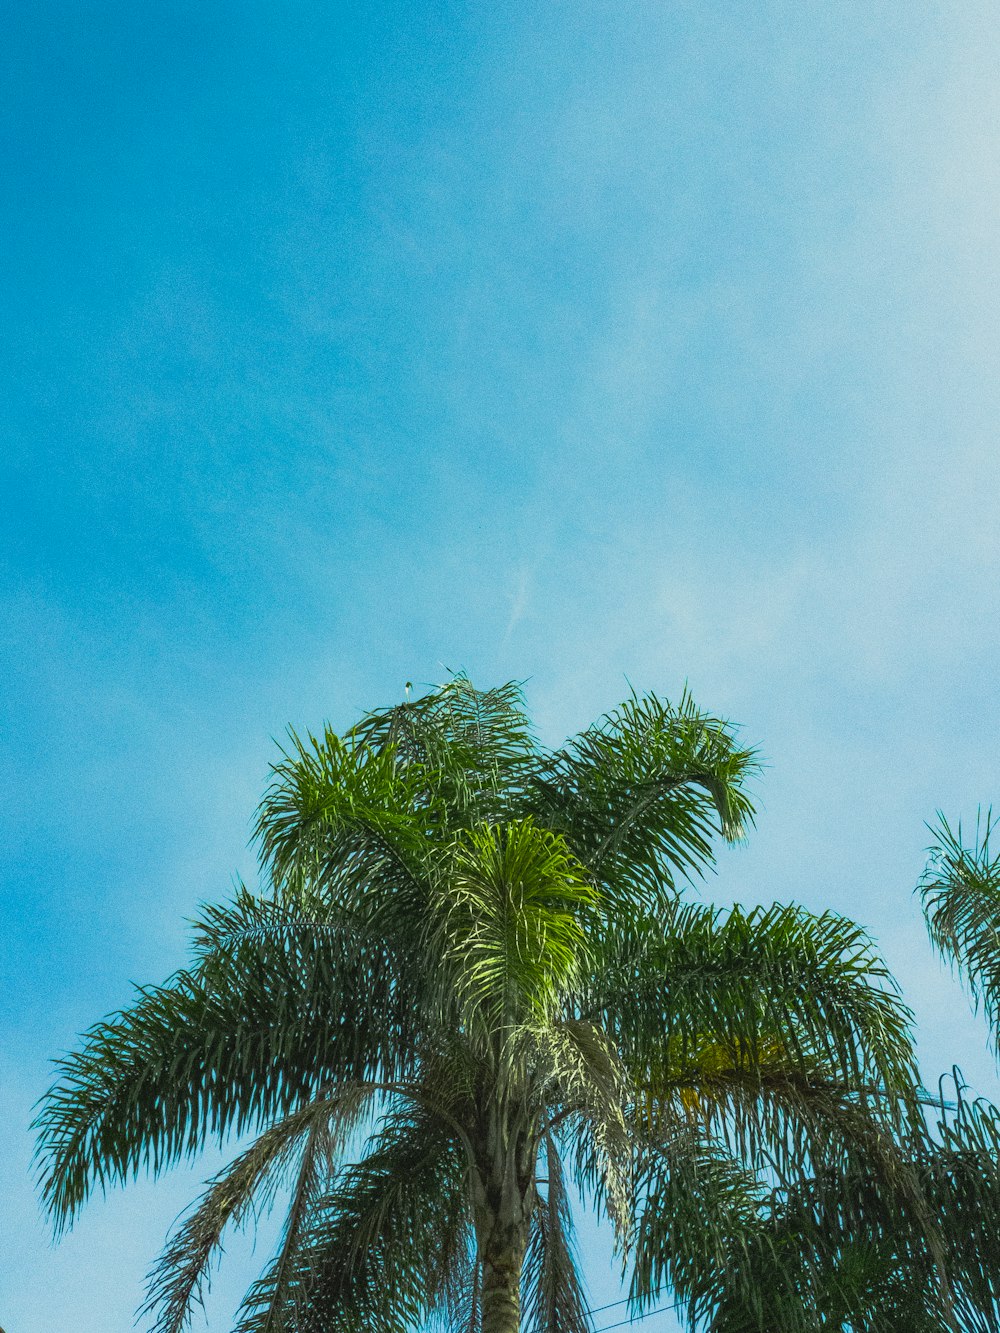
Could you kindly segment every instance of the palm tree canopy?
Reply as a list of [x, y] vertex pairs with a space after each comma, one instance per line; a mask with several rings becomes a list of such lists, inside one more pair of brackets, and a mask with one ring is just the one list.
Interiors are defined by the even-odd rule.
[[965, 977], [976, 1005], [982, 1005], [990, 1022], [998, 1055], [1000, 1055], [1000, 853], [991, 847], [991, 836], [996, 826], [990, 810], [977, 818], [973, 840], [967, 844], [960, 822], [954, 830], [943, 815], [939, 815], [925, 872], [918, 886], [931, 939], [943, 957]]
[[239, 1332], [405, 1330], [437, 1318], [457, 1333], [585, 1333], [592, 1325], [573, 1241], [573, 1192], [611, 1219], [640, 1311], [667, 1285], [718, 1331], [836, 1328], [994, 1327], [998, 1285], [976, 1246], [998, 1219], [997, 1121], [988, 1107], [932, 1121], [920, 1099], [907, 1012], [868, 937], [848, 920], [791, 906], [720, 911], [682, 895], [712, 867], [717, 838], [736, 840], [752, 825], [755, 758], [724, 721], [701, 712], [686, 693], [676, 705], [636, 695], [557, 751], [536, 742], [516, 684], [481, 692], [460, 676], [425, 696], [367, 716], [345, 735], [291, 736], [256, 816], [262, 887], [201, 911], [189, 966], [86, 1033], [80, 1051], [64, 1059], [38, 1119], [42, 1192], [57, 1226], [69, 1225], [91, 1193], [243, 1135], [251, 1141], [183, 1219], [151, 1275], [146, 1312], [156, 1333], [180, 1333], [200, 1297], [226, 1227], [246, 1223], [279, 1194], [288, 1204], [280, 1245], [239, 1312]]

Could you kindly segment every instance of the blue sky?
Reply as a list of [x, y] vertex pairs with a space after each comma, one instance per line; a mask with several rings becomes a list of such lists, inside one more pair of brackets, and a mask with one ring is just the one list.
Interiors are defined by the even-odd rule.
[[[125, 1333], [165, 1229], [211, 1164], [98, 1201], [58, 1249], [51, 1249], [27, 1176], [29, 1110], [75, 1033], [184, 960], [185, 918], [251, 868], [247, 824], [285, 724], [337, 724], [461, 666], [482, 683], [522, 677], [544, 738], [557, 742], [638, 686], [675, 694], [687, 679], [701, 703], [736, 718], [768, 758], [759, 829], [748, 846], [726, 854], [711, 893], [721, 901], [797, 900], [854, 914], [874, 931], [918, 1014], [927, 1081], [957, 1061], [981, 1090], [997, 1092], [983, 1030], [928, 949], [912, 894], [935, 807], [957, 816], [1000, 797], [997, 754], [1000, 233], [1000, 19], [991, 3], [609, 2], [478, 4], [37, 3], [0, 15], [3, 405], [0, 643], [4, 666], [2, 951], [0, 1320], [10, 1333]], [[210, 1329], [221, 1330], [255, 1259], [237, 1245], [208, 1305]], [[595, 1303], [615, 1299], [598, 1238], [585, 1233]]]

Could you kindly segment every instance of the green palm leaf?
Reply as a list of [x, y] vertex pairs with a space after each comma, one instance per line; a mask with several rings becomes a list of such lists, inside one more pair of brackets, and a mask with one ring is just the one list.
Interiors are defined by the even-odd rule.
[[247, 1298], [238, 1333], [263, 1333], [277, 1303], [288, 1326], [297, 1330], [402, 1330], [446, 1301], [469, 1256], [470, 1230], [468, 1161], [451, 1133], [430, 1113], [419, 1110], [390, 1112], [362, 1161], [344, 1171], [312, 1208], [290, 1264], [283, 1273], [276, 1262]]
[[397, 987], [388, 956], [333, 921], [327, 929], [307, 929], [284, 904], [260, 902], [244, 893], [230, 908], [208, 909], [198, 926], [195, 968], [177, 973], [165, 986], [141, 989], [132, 1007], [95, 1026], [86, 1035], [82, 1050], [59, 1061], [60, 1079], [49, 1093], [38, 1119], [43, 1196], [57, 1221], [70, 1223], [92, 1188], [122, 1182], [146, 1168], [156, 1171], [200, 1150], [210, 1137], [221, 1142], [287, 1115], [339, 1080], [354, 1083], [380, 1076], [394, 1078], [414, 1061], [412, 1015]]
[[976, 1003], [983, 1005], [993, 1028], [996, 1048], [1000, 1056], [1000, 852], [994, 853], [990, 837], [996, 825], [989, 811], [977, 820], [975, 835], [971, 845], [964, 843], [961, 824], [953, 831], [943, 815], [939, 817], [928, 865], [919, 887], [931, 939], [944, 958], [964, 974]]
[[331, 1097], [314, 1101], [265, 1131], [236, 1161], [213, 1178], [201, 1200], [179, 1227], [151, 1275], [148, 1299], [142, 1313], [155, 1314], [154, 1333], [180, 1333], [189, 1323], [195, 1305], [201, 1301], [211, 1263], [228, 1225], [238, 1226], [269, 1207], [290, 1166], [297, 1158], [299, 1163], [287, 1237], [294, 1242], [298, 1220], [326, 1166], [328, 1170], [374, 1094], [362, 1084]]
[[526, 820], [480, 827], [456, 838], [441, 861], [433, 904], [431, 949], [449, 971], [449, 989], [457, 999], [466, 1031], [478, 1029], [489, 1038], [503, 1038], [519, 1025], [549, 1020], [576, 977], [586, 949], [586, 924], [597, 900], [593, 889], [562, 839]]

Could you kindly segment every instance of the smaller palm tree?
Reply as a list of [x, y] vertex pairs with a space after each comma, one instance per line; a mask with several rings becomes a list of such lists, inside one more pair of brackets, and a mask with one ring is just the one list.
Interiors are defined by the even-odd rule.
[[[956, 1070], [936, 1097], [918, 1090], [915, 1098], [924, 1111], [900, 1139], [895, 1185], [874, 1178], [869, 1165], [822, 1171], [792, 1187], [774, 1190], [744, 1228], [734, 1230], [728, 1262], [715, 1266], [709, 1325], [714, 1333], [762, 1333], [767, 1329], [826, 1328], [921, 1333], [948, 1327], [994, 1333], [1000, 1328], [1000, 1125], [996, 1109], [983, 1099], [971, 1099]], [[991, 850], [992, 815], [979, 816], [970, 843], [940, 815], [919, 888], [932, 941], [969, 985], [975, 1004], [985, 1008], [1000, 1055], [1000, 856]]]
[[818, 1172], [811, 1179], [763, 1193], [760, 1210], [732, 1232], [725, 1262], [708, 1267], [705, 1327], [716, 1333], [803, 1333], [826, 1329], [856, 1333], [937, 1333], [945, 1328], [970, 1333], [996, 1333], [1000, 1326], [1000, 1273], [997, 1266], [997, 1238], [1000, 1219], [1000, 1128], [995, 1107], [968, 1099], [959, 1084], [951, 1101], [925, 1096], [927, 1119], [898, 1151], [889, 1174], [863, 1164]]
[[953, 829], [942, 814], [931, 829], [935, 839], [929, 851], [928, 865], [918, 887], [931, 939], [942, 955], [965, 980], [977, 1008], [982, 1006], [991, 1027], [996, 1050], [1000, 1058], [1000, 849], [995, 851], [990, 842], [997, 825], [990, 810], [977, 816], [973, 839], [967, 843], [960, 823]]

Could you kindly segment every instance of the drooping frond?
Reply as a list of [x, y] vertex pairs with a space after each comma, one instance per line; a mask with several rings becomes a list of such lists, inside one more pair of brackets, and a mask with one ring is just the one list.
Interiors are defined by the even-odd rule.
[[544, 1196], [540, 1198], [533, 1213], [522, 1282], [522, 1316], [524, 1333], [591, 1333], [593, 1324], [589, 1314], [586, 1294], [578, 1267], [571, 1209], [558, 1150], [551, 1136], [547, 1136], [545, 1145], [546, 1183]]
[[311, 1103], [269, 1128], [229, 1166], [214, 1177], [205, 1193], [174, 1233], [150, 1277], [148, 1299], [142, 1313], [156, 1315], [152, 1333], [179, 1333], [188, 1326], [195, 1305], [200, 1304], [211, 1266], [227, 1226], [239, 1226], [269, 1207], [296, 1157], [300, 1163], [290, 1216], [290, 1229], [324, 1170], [330, 1172], [335, 1157], [373, 1095], [370, 1089], [359, 1085]]
[[1000, 1234], [1000, 1111], [983, 1099], [970, 1099], [958, 1079], [954, 1106], [942, 1102], [929, 1142], [921, 1153], [919, 1167], [927, 1199], [928, 1213], [944, 1247], [945, 1261], [961, 1319], [969, 1329], [993, 1333], [1000, 1327], [1000, 1268], [996, 1261], [996, 1239]]
[[[342, 1171], [331, 1192], [316, 1201], [285, 1274], [282, 1307], [295, 1333], [398, 1333], [446, 1303], [471, 1253], [467, 1157], [447, 1125], [423, 1108], [387, 1114], [363, 1161]], [[263, 1313], [275, 1307], [276, 1268], [274, 1264], [249, 1294], [237, 1333], [263, 1333]]]
[[918, 887], [931, 939], [944, 958], [966, 978], [976, 1004], [982, 1004], [992, 1025], [996, 1049], [1000, 1055], [1000, 853], [991, 849], [991, 835], [996, 825], [990, 810], [978, 819], [971, 846], [964, 842], [961, 824], [953, 831], [945, 818], [940, 815], [927, 867]]
[[[910, 1102], [900, 1115], [898, 1097], [871, 1098], [848, 1086], [838, 1088], [806, 1083], [781, 1088], [772, 1074], [762, 1086], [746, 1075], [743, 1106], [735, 1109], [713, 1089], [708, 1099], [697, 1089], [688, 1105], [661, 1104], [651, 1122], [641, 1105], [633, 1126], [639, 1158], [639, 1220], [632, 1297], [638, 1303], [651, 1300], [667, 1284], [683, 1298], [694, 1321], [725, 1311], [734, 1331], [809, 1333], [828, 1324], [816, 1312], [837, 1310], [844, 1267], [886, 1251], [880, 1227], [890, 1232], [903, 1218], [911, 1240], [907, 1255], [918, 1255], [924, 1289], [920, 1309], [935, 1310], [942, 1320], [932, 1327], [956, 1331], [952, 1247], [941, 1220], [957, 1218], [956, 1201], [934, 1185], [927, 1165], [938, 1160], [935, 1141]], [[829, 1327], [895, 1333], [909, 1324], [846, 1322], [831, 1317]], [[826, 1200], [809, 1229], [791, 1202]], [[906, 1264], [893, 1249], [901, 1293], [906, 1281]], [[992, 1184], [984, 1192], [993, 1195], [992, 1218], [1000, 1193]], [[851, 1308], [855, 1315], [867, 1305], [860, 1297]], [[800, 1255], [792, 1244], [809, 1235]], [[717, 1327], [731, 1333], [729, 1321]]]
[[195, 927], [194, 956], [207, 984], [220, 977], [225, 985], [242, 976], [260, 977], [262, 985], [280, 989], [295, 1005], [317, 1002], [309, 992], [302, 994], [302, 983], [312, 978], [315, 995], [325, 995], [325, 1006], [339, 1008], [336, 1048], [325, 1057], [348, 1078], [379, 1074], [389, 1080], [415, 1068], [414, 1040], [419, 1024], [417, 1009], [424, 979], [422, 954], [414, 946], [423, 915], [410, 919], [405, 935], [387, 926], [386, 915], [379, 907], [377, 888], [353, 902], [337, 883], [318, 887], [307, 884], [285, 886], [269, 898], [241, 891], [233, 903], [205, 907]]
[[816, 916], [798, 907], [721, 911], [699, 905], [678, 905], [657, 920], [638, 923], [631, 942], [607, 955], [605, 977], [597, 970], [592, 992], [582, 1002], [619, 1045], [626, 1064], [638, 1084], [682, 1086], [688, 1076], [704, 1079], [714, 1063], [719, 1070], [740, 1069], [763, 1076], [776, 1057], [782, 1067], [862, 1090], [873, 1087], [903, 1093], [917, 1085], [909, 1017], [887, 970], [861, 928], [829, 912]]
[[704, 1320], [715, 1307], [719, 1286], [741, 1237], [755, 1233], [767, 1193], [757, 1174], [697, 1125], [679, 1123], [643, 1148], [637, 1182], [635, 1234], [630, 1292], [633, 1309], [638, 1312], [650, 1306], [664, 1290], [671, 1289], [684, 1299], [693, 1319]]
[[738, 746], [727, 723], [700, 712], [686, 692], [678, 705], [635, 695], [553, 756], [535, 780], [535, 808], [539, 822], [559, 831], [599, 884], [607, 886], [610, 909], [618, 896], [658, 897], [681, 878], [700, 875], [713, 862], [712, 839], [718, 829], [727, 839], [739, 838], [753, 819], [753, 809], [746, 787], [758, 768], [753, 751]]
[[[858, 1280], [857, 1264], [870, 1250], [871, 1218], [864, 1234], [846, 1228], [835, 1210], [823, 1213], [824, 1229], [815, 1222], [802, 1200], [854, 1200], [847, 1179], [827, 1172], [824, 1195], [815, 1176], [806, 1177], [790, 1192], [772, 1190], [719, 1142], [701, 1135], [696, 1126], [682, 1126], [645, 1154], [630, 1296], [637, 1312], [651, 1305], [667, 1287], [679, 1297], [693, 1323], [720, 1333], [811, 1333], [818, 1328], [859, 1329], [870, 1325], [855, 1323], [865, 1291], [851, 1286]], [[920, 1274], [921, 1304], [925, 1303], [928, 1273]], [[880, 1209], [886, 1196], [881, 1189], [874, 1196]], [[838, 1317], [826, 1322], [836, 1309]]]
[[768, 1333], [777, 1328], [794, 1333], [810, 1333], [818, 1327], [849, 1328], [857, 1333], [882, 1333], [950, 1329], [967, 1333], [994, 1333], [1000, 1325], [1000, 1282], [993, 1256], [1000, 1204], [999, 1127], [995, 1110], [960, 1100], [957, 1113], [944, 1113], [934, 1135], [913, 1149], [909, 1164], [920, 1185], [919, 1195], [889, 1187], [862, 1162], [843, 1172], [823, 1171], [790, 1189], [775, 1191], [752, 1224], [734, 1233], [728, 1253], [717, 1269], [711, 1330], [715, 1333]]
[[[199, 927], [198, 965], [175, 975], [165, 986], [140, 989], [136, 1003], [89, 1030], [81, 1050], [59, 1061], [60, 1078], [46, 1096], [37, 1120], [43, 1197], [57, 1223], [70, 1222], [93, 1188], [123, 1182], [144, 1169], [156, 1171], [200, 1150], [208, 1138], [222, 1140], [290, 1114], [324, 1088], [342, 1081], [364, 1081], [378, 1075], [394, 1077], [415, 1060], [412, 1005], [394, 984], [388, 959], [342, 929], [292, 931], [288, 912], [243, 895], [230, 909], [209, 909]], [[210, 945], [216, 931], [227, 940], [225, 948]]]
[[628, 1247], [633, 1206], [633, 1173], [634, 1143], [627, 1116], [633, 1090], [615, 1048], [601, 1029], [586, 1021], [566, 1020], [534, 1034], [538, 1057], [535, 1075], [550, 1113], [547, 1136], [562, 1145], [571, 1157], [578, 1186], [590, 1194], [611, 1219], [620, 1248]]

